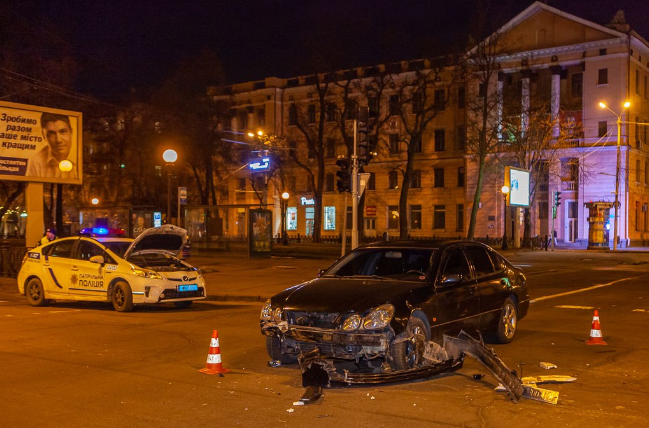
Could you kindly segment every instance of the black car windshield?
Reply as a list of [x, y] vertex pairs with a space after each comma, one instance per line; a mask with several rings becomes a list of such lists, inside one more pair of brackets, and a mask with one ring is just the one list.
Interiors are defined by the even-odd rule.
[[410, 248], [370, 248], [357, 250], [349, 253], [325, 272], [323, 276], [338, 276], [342, 277], [359, 276], [380, 277], [401, 280], [416, 280], [423, 274], [427, 274], [430, 266], [431, 257], [434, 251], [433, 249]]

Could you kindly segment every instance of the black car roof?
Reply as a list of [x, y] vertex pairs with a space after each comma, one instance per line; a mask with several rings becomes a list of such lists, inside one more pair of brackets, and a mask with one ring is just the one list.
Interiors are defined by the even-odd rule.
[[458, 244], [483, 245], [479, 242], [467, 240], [396, 240], [392, 241], [379, 241], [367, 244], [360, 247], [361, 248], [422, 248], [437, 249], [451, 245]]

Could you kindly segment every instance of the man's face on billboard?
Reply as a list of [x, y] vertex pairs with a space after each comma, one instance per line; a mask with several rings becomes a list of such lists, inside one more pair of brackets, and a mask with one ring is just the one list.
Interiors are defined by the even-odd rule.
[[43, 128], [43, 133], [48, 142], [51, 151], [51, 155], [59, 161], [61, 161], [67, 158], [70, 152], [71, 147], [72, 133], [70, 128], [66, 122], [60, 120], [56, 121], [51, 121], [46, 123]]

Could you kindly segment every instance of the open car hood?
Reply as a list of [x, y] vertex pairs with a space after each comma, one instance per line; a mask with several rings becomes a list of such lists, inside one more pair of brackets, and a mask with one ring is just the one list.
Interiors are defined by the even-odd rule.
[[131, 244], [124, 255], [125, 259], [135, 254], [148, 252], [165, 253], [178, 256], [184, 245], [186, 240], [187, 232], [185, 229], [175, 226], [167, 224], [156, 228], [149, 228], [142, 232]]

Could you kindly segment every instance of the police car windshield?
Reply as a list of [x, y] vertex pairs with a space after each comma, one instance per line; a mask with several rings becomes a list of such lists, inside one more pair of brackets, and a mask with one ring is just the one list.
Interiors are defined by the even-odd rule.
[[114, 253], [120, 257], [124, 258], [123, 257], [126, 251], [129, 247], [131, 243], [132, 242], [103, 242], [104, 246]]

